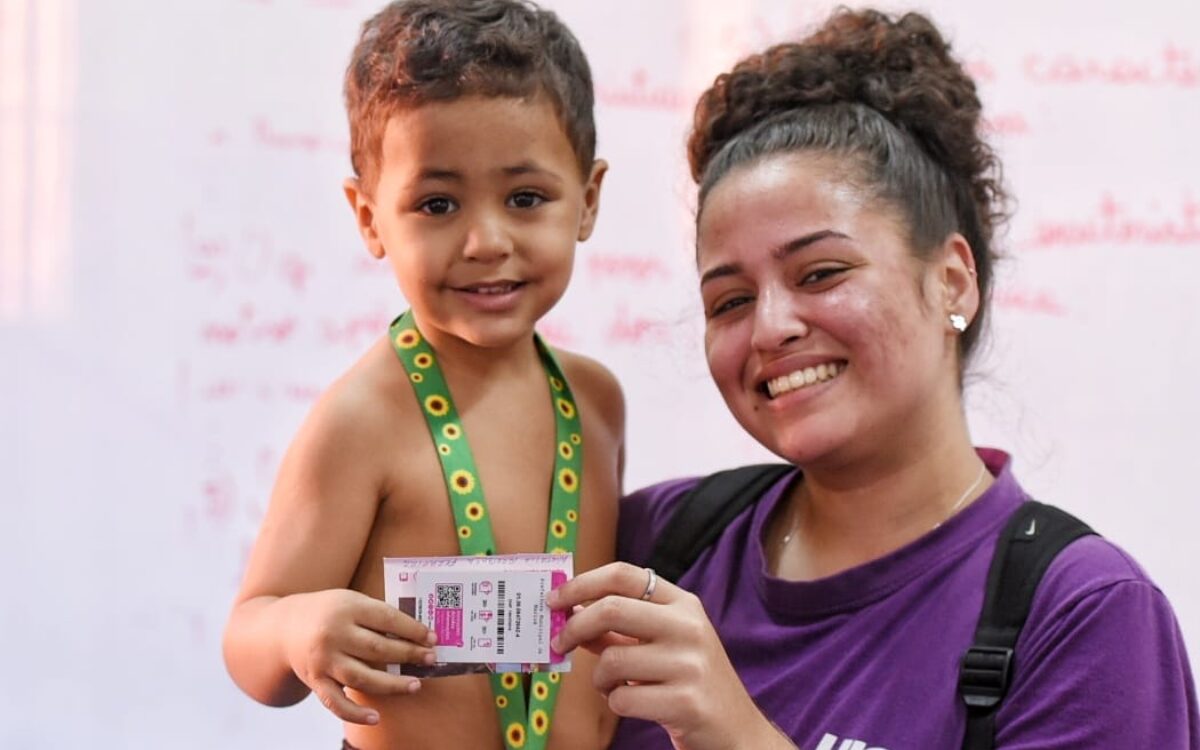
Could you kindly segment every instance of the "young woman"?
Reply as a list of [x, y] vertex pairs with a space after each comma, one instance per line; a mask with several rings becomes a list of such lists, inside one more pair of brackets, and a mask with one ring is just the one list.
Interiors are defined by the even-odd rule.
[[[584, 574], [555, 593], [555, 607], [581, 607], [555, 645], [565, 651], [582, 644], [601, 654], [594, 680], [622, 721], [613, 748], [807, 748], [811, 750], [954, 748], [962, 746], [967, 709], [955, 693], [960, 658], [973, 639], [995, 541], [1009, 516], [1026, 498], [1003, 451], [973, 447], [964, 415], [960, 377], [984, 323], [992, 277], [992, 234], [1004, 210], [994, 154], [979, 137], [980, 104], [973, 84], [931, 21], [915, 13], [896, 19], [874, 12], [840, 11], [810, 38], [753, 55], [719, 78], [698, 103], [689, 149], [699, 193], [697, 260], [707, 324], [706, 351], [711, 373], [731, 411], [750, 435], [797, 467], [730, 524], [675, 586], [658, 580], [644, 565], [677, 503], [699, 480], [672, 481], [637, 492], [622, 504], [618, 563]], [[1199, 748], [1200, 738], [1194, 686], [1177, 623], [1164, 596], [1123, 551], [1091, 535], [1064, 548], [1042, 579], [1017, 645], [1015, 675], [994, 722], [996, 748]]]

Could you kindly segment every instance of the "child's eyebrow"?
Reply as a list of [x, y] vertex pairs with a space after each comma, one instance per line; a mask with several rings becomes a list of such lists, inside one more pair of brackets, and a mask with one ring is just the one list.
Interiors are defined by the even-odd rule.
[[534, 174], [551, 178], [562, 182], [562, 177], [556, 172], [550, 169], [543, 167], [536, 162], [531, 160], [527, 160], [511, 166], [504, 167], [502, 171], [506, 176], [520, 176], [528, 174]]
[[431, 180], [452, 181], [460, 182], [464, 179], [462, 173], [451, 169], [427, 168], [423, 168], [412, 180], [413, 184]]

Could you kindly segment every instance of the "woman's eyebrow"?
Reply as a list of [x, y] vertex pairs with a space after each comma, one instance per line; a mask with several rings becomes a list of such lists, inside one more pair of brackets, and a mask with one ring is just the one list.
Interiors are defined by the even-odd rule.
[[[776, 260], [782, 260], [795, 253], [815, 243], [829, 238], [850, 239], [850, 236], [838, 231], [830, 229], [825, 229], [795, 238], [772, 250], [771, 255]], [[723, 277], [738, 274], [741, 270], [741, 264], [735, 263], [730, 263], [717, 266], [703, 273], [700, 282], [701, 288], [708, 282]]]
[[772, 257], [777, 260], [781, 260], [815, 243], [828, 238], [851, 239], [847, 234], [830, 229], [825, 229], [792, 239], [776, 248], [772, 252]]

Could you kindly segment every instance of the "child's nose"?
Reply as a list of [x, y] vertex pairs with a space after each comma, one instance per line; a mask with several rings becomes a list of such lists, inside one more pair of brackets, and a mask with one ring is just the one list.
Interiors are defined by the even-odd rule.
[[470, 261], [490, 262], [502, 259], [513, 253], [513, 241], [509, 227], [503, 217], [493, 212], [480, 211], [472, 220], [463, 249], [463, 256]]
[[811, 329], [805, 317], [804, 304], [789, 290], [770, 287], [760, 291], [755, 304], [752, 338], [751, 343], [754, 348], [761, 351], [774, 351], [797, 339], [807, 336]]

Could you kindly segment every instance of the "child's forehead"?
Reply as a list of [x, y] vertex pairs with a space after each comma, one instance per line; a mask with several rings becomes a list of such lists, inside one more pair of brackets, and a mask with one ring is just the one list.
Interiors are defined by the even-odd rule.
[[430, 101], [398, 107], [389, 117], [384, 130], [381, 152], [383, 169], [403, 169], [428, 160], [459, 164], [492, 163], [533, 159], [556, 168], [577, 167], [577, 157], [558, 109], [548, 96], [538, 94], [526, 97], [470, 95], [450, 99]]

